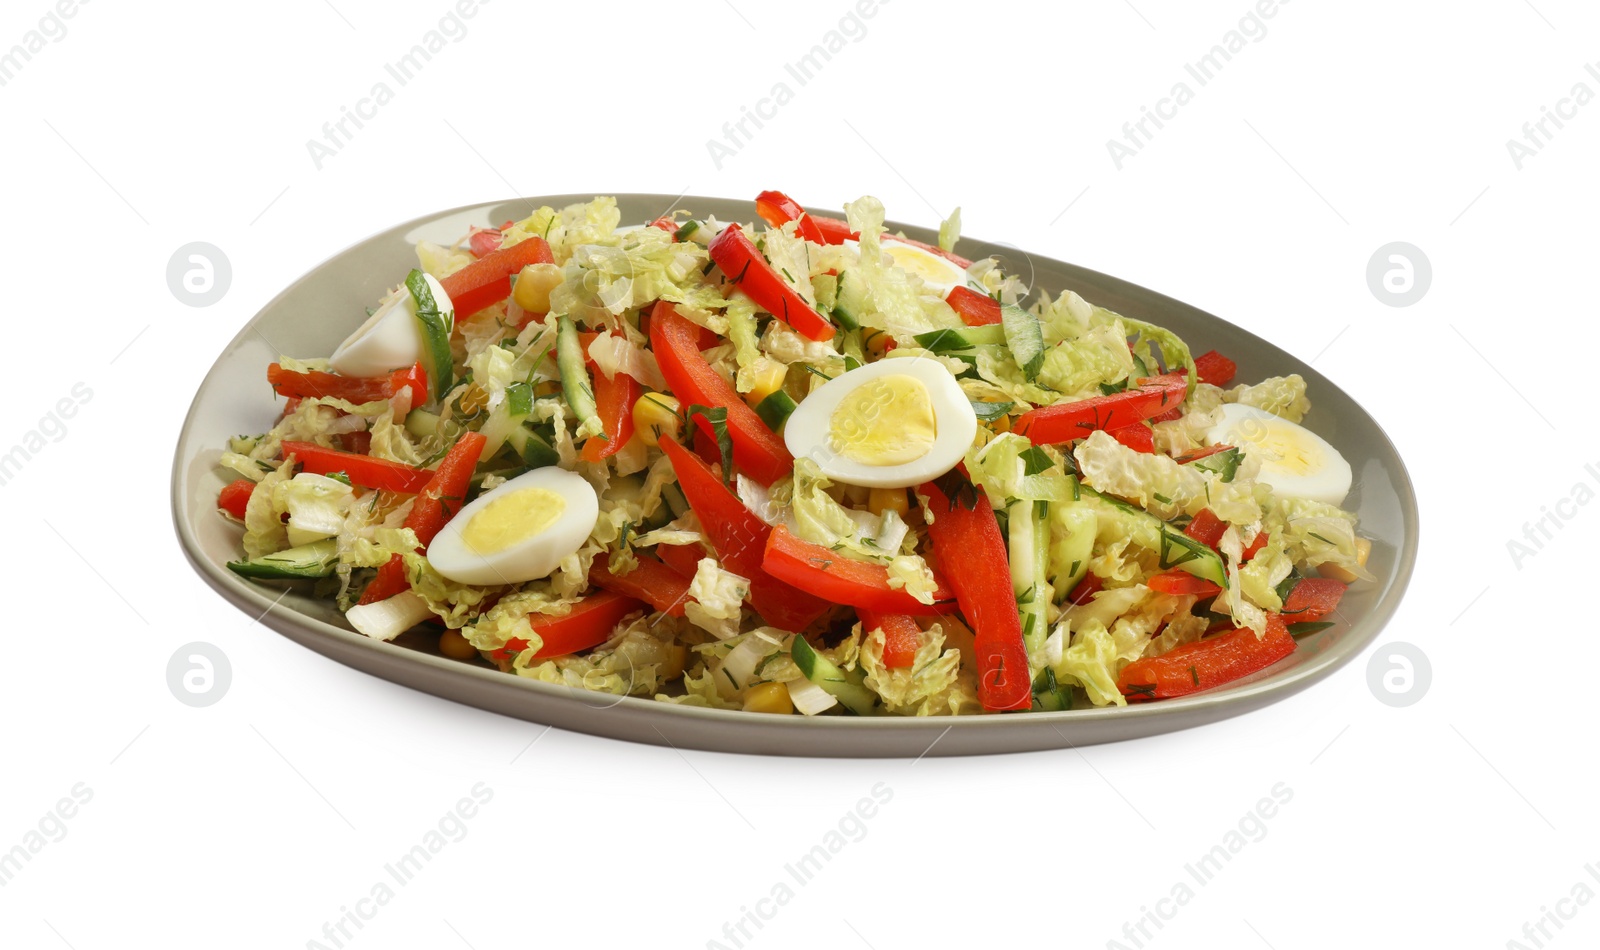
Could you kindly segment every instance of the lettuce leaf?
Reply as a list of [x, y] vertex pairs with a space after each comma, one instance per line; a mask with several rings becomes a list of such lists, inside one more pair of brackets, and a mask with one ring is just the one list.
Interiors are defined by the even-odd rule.
[[884, 664], [883, 655], [886, 639], [881, 629], [867, 630], [858, 655], [859, 666], [865, 673], [865, 685], [881, 697], [886, 712], [897, 715], [922, 716], [952, 714], [948, 698], [958, 680], [961, 664], [961, 652], [955, 649], [944, 649], [944, 634], [936, 623], [921, 634], [913, 662], [907, 667], [890, 669]]
[[1193, 515], [1208, 507], [1219, 519], [1235, 524], [1255, 524], [1263, 515], [1251, 480], [1237, 478], [1224, 483], [1219, 475], [1181, 464], [1164, 455], [1140, 452], [1124, 446], [1104, 431], [1096, 430], [1073, 451], [1085, 483], [1098, 490], [1131, 501], [1162, 520], [1170, 520], [1180, 514]]
[[1071, 341], [1064, 340], [1046, 349], [1043, 364], [1037, 376], [1039, 385], [1061, 394], [1056, 401], [1074, 401], [1100, 394], [1099, 385], [1113, 384], [1129, 378], [1134, 372], [1134, 365], [1121, 322], [1114, 320], [1108, 324], [1094, 327]]
[[1296, 373], [1286, 377], [1271, 377], [1253, 385], [1238, 385], [1224, 395], [1226, 401], [1247, 405], [1267, 411], [1295, 423], [1301, 422], [1310, 408], [1310, 402], [1306, 395], [1306, 385], [1304, 379]]
[[293, 457], [285, 460], [273, 471], [258, 482], [247, 503], [244, 519], [245, 529], [242, 543], [246, 559], [252, 559], [285, 549], [288, 545], [287, 530], [281, 518], [286, 511], [283, 488], [293, 475]]
[[691, 622], [720, 640], [726, 640], [739, 634], [743, 602], [749, 593], [749, 579], [723, 569], [713, 557], [704, 557], [698, 562], [696, 574], [689, 587], [690, 600], [685, 603], [685, 615]]
[[1373, 579], [1373, 575], [1357, 561], [1355, 525], [1357, 520], [1354, 514], [1328, 504], [1304, 499], [1274, 497], [1265, 520], [1266, 529], [1271, 532], [1271, 539], [1282, 539], [1286, 554], [1297, 565], [1309, 568], [1324, 564], [1340, 567], [1363, 579]]

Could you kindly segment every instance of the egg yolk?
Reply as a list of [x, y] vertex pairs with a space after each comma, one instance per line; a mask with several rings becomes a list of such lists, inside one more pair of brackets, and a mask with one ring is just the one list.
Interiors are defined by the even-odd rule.
[[927, 389], [921, 380], [908, 375], [884, 375], [863, 383], [845, 396], [830, 416], [830, 448], [848, 459], [865, 465], [884, 466], [904, 464], [919, 459], [933, 447], [937, 432], [936, 418]]
[[1294, 429], [1271, 420], [1247, 419], [1233, 428], [1234, 440], [1249, 453], [1259, 454], [1264, 460], [1272, 461], [1294, 475], [1307, 475], [1323, 467], [1326, 462], [1320, 447], [1298, 438]]
[[566, 500], [561, 494], [541, 487], [529, 487], [493, 500], [473, 517], [462, 532], [462, 540], [468, 548], [481, 555], [492, 555], [533, 538], [547, 530], [559, 519], [566, 509]]
[[881, 244], [882, 250], [893, 259], [895, 264], [904, 270], [917, 276], [926, 282], [934, 284], [948, 284], [952, 278], [950, 272], [927, 259], [926, 253], [903, 244], [887, 241]]

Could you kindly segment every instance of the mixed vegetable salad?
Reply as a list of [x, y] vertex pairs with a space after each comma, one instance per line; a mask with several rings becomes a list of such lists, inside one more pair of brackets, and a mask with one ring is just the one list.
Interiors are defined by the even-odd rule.
[[1097, 307], [1070, 290], [1037, 295], [996, 262], [958, 255], [959, 210], [941, 226], [937, 246], [887, 232], [877, 199], [849, 202], [844, 221], [811, 214], [780, 192], [763, 192], [754, 206], [765, 226], [678, 214], [624, 227], [613, 198], [538, 211], [496, 229], [473, 229], [455, 245], [418, 244], [418, 264], [328, 358], [280, 358], [266, 373], [285, 408], [270, 432], [233, 439], [220, 464], [240, 476], [222, 491], [218, 508], [243, 526], [240, 575], [265, 580], [308, 580], [369, 638], [434, 637], [442, 655], [542, 681], [681, 704], [781, 714], [942, 715], [1150, 702], [1207, 690], [1266, 668], [1296, 650], [1296, 637], [1328, 626], [1347, 584], [1366, 578], [1369, 547], [1343, 503], [1352, 471], [1334, 447], [1298, 424], [1311, 408], [1299, 375], [1234, 386], [1235, 363], [1215, 351], [1197, 355], [1171, 331]]

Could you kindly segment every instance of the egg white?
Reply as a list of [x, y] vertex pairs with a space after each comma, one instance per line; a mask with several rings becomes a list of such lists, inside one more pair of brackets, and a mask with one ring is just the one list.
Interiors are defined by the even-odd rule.
[[[841, 483], [867, 487], [892, 488], [912, 486], [937, 478], [956, 466], [971, 446], [977, 430], [977, 419], [969, 400], [949, 371], [937, 360], [915, 356], [883, 359], [847, 372], [822, 385], [801, 401], [786, 423], [783, 432], [786, 445], [793, 456], [812, 458], [827, 477]], [[912, 461], [893, 465], [872, 465], [852, 459], [832, 450], [830, 437], [833, 413], [848, 395], [867, 381], [890, 375], [906, 375], [919, 380], [926, 389], [935, 420], [935, 440], [927, 452]]]
[[1300, 425], [1258, 408], [1231, 402], [1220, 407], [1221, 420], [1204, 435], [1208, 445], [1226, 444], [1235, 446], [1260, 464], [1259, 480], [1270, 486], [1276, 495], [1322, 502], [1336, 506], [1341, 505], [1353, 485], [1352, 467], [1335, 448], [1319, 436]]
[[[422, 328], [416, 317], [416, 303], [409, 291], [403, 286], [385, 298], [371, 316], [336, 349], [329, 361], [330, 367], [344, 376], [369, 377], [412, 366], [422, 360], [426, 352]], [[431, 275], [423, 275], [438, 308], [453, 324], [453, 304], [440, 282]]]
[[[882, 235], [880, 241], [881, 249], [894, 265], [917, 277], [933, 292], [942, 297], [956, 287], [966, 285], [968, 278], [966, 270], [949, 260], [914, 245], [898, 241], [887, 235]], [[859, 250], [859, 242], [847, 239], [842, 245]]]
[[[598, 498], [592, 485], [578, 474], [552, 465], [525, 473], [480, 496], [456, 514], [430, 543], [427, 553], [428, 562], [442, 575], [459, 583], [486, 586], [520, 583], [547, 576], [569, 555], [578, 550], [592, 533], [598, 516]], [[482, 555], [467, 544], [462, 535], [474, 518], [495, 500], [527, 488], [542, 488], [562, 496], [566, 508], [546, 530], [497, 552]]]

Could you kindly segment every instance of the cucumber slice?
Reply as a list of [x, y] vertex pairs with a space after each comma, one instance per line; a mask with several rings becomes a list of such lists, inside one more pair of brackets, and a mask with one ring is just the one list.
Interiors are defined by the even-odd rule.
[[302, 579], [327, 577], [331, 574], [338, 560], [337, 540], [328, 538], [245, 561], [228, 562], [227, 567], [242, 576], [259, 579]]
[[564, 315], [559, 318], [557, 340], [557, 363], [564, 395], [580, 425], [592, 419], [599, 419], [591, 381], [585, 364], [586, 358], [575, 324], [570, 317]]
[[1022, 369], [1026, 379], [1032, 381], [1036, 379], [1044, 359], [1044, 349], [1041, 326], [1037, 317], [1013, 305], [1006, 305], [1001, 308], [1003, 334], [1015, 360]]
[[847, 672], [813, 649], [803, 636], [796, 634], [793, 640], [791, 656], [796, 666], [806, 678], [838, 699], [847, 709], [858, 715], [871, 715], [876, 704], [876, 697], [864, 684], [864, 672], [859, 669]]
[[701, 228], [701, 221], [691, 219], [683, 224], [674, 232], [673, 239], [676, 242], [684, 242], [690, 240], [696, 232]]
[[1034, 699], [1033, 708], [1042, 711], [1064, 711], [1072, 708], [1072, 696], [1069, 688], [1058, 683], [1052, 670], [1046, 666], [1035, 678], [1032, 685]]
[[775, 432], [779, 430], [797, 407], [795, 400], [782, 390], [777, 390], [765, 397], [756, 407], [756, 412], [767, 425]]
[[1098, 521], [1093, 506], [1076, 503], [1063, 503], [1052, 509], [1051, 518], [1053, 536], [1050, 555], [1050, 574], [1058, 604], [1064, 601], [1088, 573], [1088, 565], [1097, 533]]
[[1242, 451], [1235, 446], [1184, 464], [1206, 472], [1217, 474], [1222, 482], [1231, 482], [1243, 457]]
[[1008, 551], [1013, 587], [1022, 621], [1024, 644], [1030, 656], [1038, 654], [1048, 633], [1047, 611], [1052, 597], [1052, 592], [1047, 576], [1049, 553], [1049, 502], [1018, 499], [1007, 504]]
[[521, 457], [527, 468], [531, 469], [557, 465], [560, 459], [557, 450], [543, 437], [524, 426], [519, 426], [508, 435], [507, 440]]
[[434, 400], [441, 400], [453, 385], [453, 359], [449, 342], [454, 318], [453, 312], [441, 312], [425, 277], [420, 270], [411, 269], [404, 284], [416, 303], [416, 313], [424, 341], [431, 385]]
[[977, 327], [947, 328], [917, 334], [913, 338], [918, 345], [932, 352], [943, 353], [972, 349], [979, 346], [1004, 344], [1008, 341], [1002, 323]]
[[831, 313], [845, 330], [855, 330], [860, 328], [862, 319], [868, 311], [867, 286], [863, 279], [846, 270], [839, 273], [837, 280], [836, 298]]

